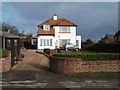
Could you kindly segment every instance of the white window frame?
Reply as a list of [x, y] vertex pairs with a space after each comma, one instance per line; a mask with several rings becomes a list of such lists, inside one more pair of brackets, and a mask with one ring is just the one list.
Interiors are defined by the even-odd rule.
[[52, 45], [53, 41], [52, 39], [40, 39], [40, 46], [52, 46], [53, 44]]
[[70, 32], [70, 26], [60, 26], [59, 31], [60, 32]]
[[76, 46], [79, 46], [79, 40], [76, 40]]
[[43, 46], [43, 39], [40, 39], [40, 46]]
[[14, 40], [14, 45], [17, 46], [17, 40]]
[[50, 25], [49, 24], [45, 24], [44, 26], [43, 24], [43, 29], [49, 31], [50, 29]]
[[51, 38], [50, 40], [50, 46], [52, 46], [52, 44], [53, 40]]

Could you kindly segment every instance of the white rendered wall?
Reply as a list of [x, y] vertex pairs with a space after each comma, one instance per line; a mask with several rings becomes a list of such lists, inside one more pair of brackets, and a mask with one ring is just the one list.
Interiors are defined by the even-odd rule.
[[[70, 26], [70, 33], [60, 33], [59, 30], [59, 26], [55, 26], [52, 28], [55, 28], [55, 36], [39, 36], [38, 39], [38, 44], [37, 48], [40, 49], [48, 48], [53, 49], [55, 49], [57, 45], [58, 49], [60, 45], [59, 39], [70, 39], [70, 43], [74, 43], [72, 44], [76, 45], [76, 40], [79, 40], [79, 49], [81, 49], [81, 36], [76, 36], [76, 26]], [[54, 46], [40, 46], [40, 42], [41, 44], [40, 39], [52, 39], [53, 45]]]
[[59, 30], [59, 26], [54, 26], [55, 30], [55, 41], [57, 41], [58, 43], [58, 48], [60, 44], [59, 45], [59, 39], [70, 39], [70, 43], [72, 43], [76, 45], [76, 26], [70, 26], [70, 33], [60, 33]]
[[76, 40], [79, 40], [78, 47], [79, 45], [79, 49], [81, 49], [81, 36], [76, 36]]
[[[38, 36], [38, 44], [37, 49], [43, 49], [47, 48], [51, 49], [55, 49], [55, 38], [52, 36]], [[41, 39], [52, 39], [52, 46], [40, 46], [41, 44], [40, 38]]]

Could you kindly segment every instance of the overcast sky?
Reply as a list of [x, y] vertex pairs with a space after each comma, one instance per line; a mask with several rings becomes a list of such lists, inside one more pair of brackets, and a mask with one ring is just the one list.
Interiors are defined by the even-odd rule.
[[7, 22], [11, 24], [16, 26], [20, 31], [24, 31], [27, 33], [31, 33], [34, 35], [36, 35], [37, 31], [38, 30], [37, 25], [51, 18], [53, 14], [57, 14], [58, 16], [58, 18], [66, 18], [71, 21], [77, 24], [78, 24], [77, 30], [77, 34], [82, 36], [82, 40], [91, 39], [96, 41], [106, 34], [115, 34], [118, 29], [118, 3], [116, 2], [102, 2], [104, 3], [98, 2], [74, 2], [76, 3], [68, 2], [46, 2], [14, 2], [10, 3], [6, 2], [3, 2], [2, 5], [2, 22]]

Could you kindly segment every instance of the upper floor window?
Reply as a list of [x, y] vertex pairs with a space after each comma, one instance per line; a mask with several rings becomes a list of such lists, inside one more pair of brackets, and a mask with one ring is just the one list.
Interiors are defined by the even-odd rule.
[[50, 30], [50, 25], [46, 24], [47, 25], [43, 25], [43, 29], [46, 30]]
[[59, 32], [70, 32], [70, 26], [60, 26], [60, 28]]

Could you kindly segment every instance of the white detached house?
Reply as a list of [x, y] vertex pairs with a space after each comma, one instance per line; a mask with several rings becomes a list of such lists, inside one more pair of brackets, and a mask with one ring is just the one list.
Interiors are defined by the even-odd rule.
[[61, 47], [67, 43], [73, 43], [73, 44], [78, 46], [80, 50], [81, 48], [81, 36], [76, 36], [76, 33], [77, 25], [70, 21], [64, 18], [58, 18], [56, 14], [52, 16], [54, 17], [53, 18], [46, 21], [38, 25], [38, 27], [37, 36], [33, 37], [32, 41], [32, 45], [37, 45], [37, 49], [43, 50], [43, 49], [47, 48], [52, 49], [56, 49]]

